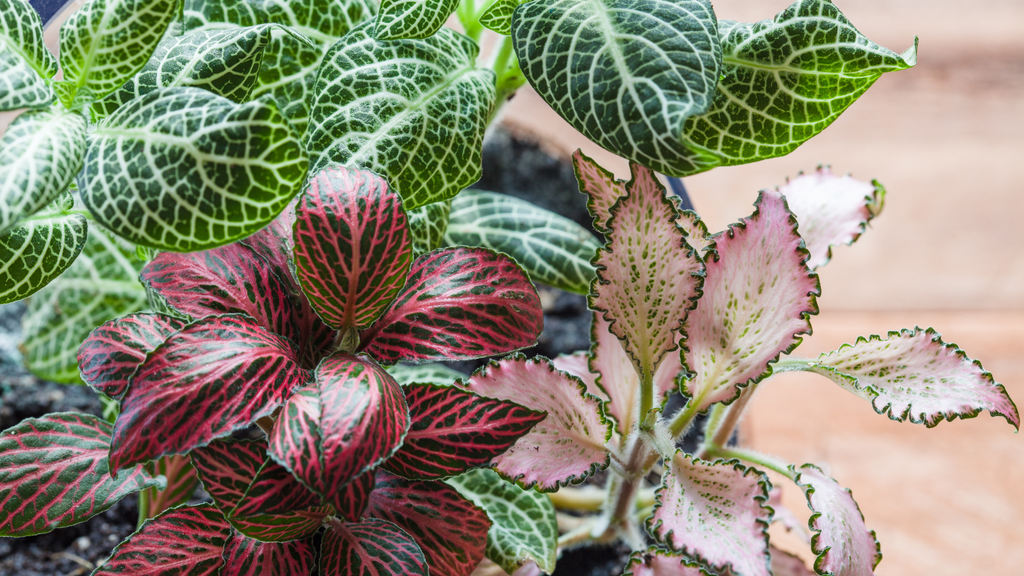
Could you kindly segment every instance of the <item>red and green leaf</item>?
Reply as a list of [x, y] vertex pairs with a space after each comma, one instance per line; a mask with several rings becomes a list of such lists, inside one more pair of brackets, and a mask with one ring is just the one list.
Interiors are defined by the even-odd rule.
[[223, 556], [231, 531], [221, 513], [211, 504], [201, 504], [196, 506], [183, 506], [171, 509], [145, 522], [140, 529], [114, 549], [109, 559], [94, 572], [93, 576], [123, 575], [138, 576], [215, 576], [221, 574], [221, 569], [225, 564]]
[[426, 480], [447, 478], [486, 464], [505, 451], [546, 416], [543, 412], [531, 410], [510, 401], [484, 397], [452, 386], [441, 386], [430, 384], [409, 384], [404, 390], [411, 417], [411, 427], [401, 447], [383, 466], [386, 470], [406, 478]]
[[307, 576], [311, 574], [315, 559], [315, 550], [311, 539], [307, 539], [288, 542], [261, 542], [238, 533], [233, 533], [224, 548], [224, 567], [219, 576]]
[[28, 419], [0, 433], [0, 536], [25, 536], [49, 532], [55, 529], [80, 523], [108, 509], [125, 496], [152, 486], [163, 486], [163, 482], [150, 476], [140, 467], [124, 470], [111, 477], [107, 457], [110, 444], [111, 424], [95, 416], [75, 413], [55, 413], [38, 418]]
[[462, 496], [453, 488], [442, 482], [407, 480], [384, 471], [378, 471], [376, 485], [371, 495], [367, 513], [371, 517], [391, 522], [413, 537], [426, 557], [431, 576], [468, 576], [484, 557], [488, 531], [491, 523], [483, 511]]
[[576, 150], [572, 156], [576, 177], [581, 191], [588, 195], [588, 208], [594, 219], [594, 228], [603, 233], [609, 231], [608, 226], [611, 216], [612, 208], [618, 199], [626, 195], [626, 181], [616, 179], [612, 173], [606, 170], [590, 158], [583, 154], [581, 150]]
[[257, 325], [253, 320], [240, 315], [225, 315], [199, 320], [173, 335], [149, 354], [130, 380], [130, 385], [122, 403], [122, 411], [115, 426], [110, 459], [112, 469], [116, 470], [168, 454], [183, 453], [247, 426], [261, 417], [269, 415], [307, 378], [307, 373], [295, 361], [287, 341]]
[[82, 380], [91, 387], [113, 399], [120, 399], [128, 387], [129, 378], [146, 357], [151, 352], [169, 336], [187, 325], [184, 321], [167, 315], [151, 313], [137, 313], [109, 321], [96, 328], [82, 344], [77, 355]]
[[849, 489], [845, 489], [815, 466], [806, 464], [798, 469], [791, 467], [797, 474], [795, 481], [803, 490], [812, 513], [808, 524], [813, 532], [811, 547], [816, 555], [815, 570], [818, 574], [833, 576], [870, 576], [881, 559], [881, 551], [874, 532], [867, 529], [863, 516]]
[[350, 522], [355, 522], [364, 517], [369, 501], [370, 495], [375, 486], [376, 480], [375, 470], [371, 470], [361, 475], [344, 486], [335, 497], [334, 505], [338, 516]]
[[543, 326], [543, 314], [536, 289], [520, 266], [508, 257], [482, 248], [458, 247], [432, 252], [417, 259], [411, 267], [407, 282], [391, 307], [370, 330], [363, 334], [363, 349], [384, 362], [472, 359], [506, 353], [535, 344]]
[[323, 537], [320, 560], [320, 575], [328, 576], [427, 576], [428, 570], [426, 559], [423, 552], [412, 537], [393, 523], [378, 519], [369, 519], [359, 523], [331, 522]]
[[394, 299], [404, 284], [413, 256], [409, 226], [400, 196], [393, 192], [382, 178], [368, 171], [336, 167], [322, 170], [313, 176], [297, 204], [294, 231], [294, 251], [297, 276], [312, 306], [323, 320], [336, 329], [351, 327], [364, 330], [374, 322]]
[[233, 528], [247, 537], [264, 542], [289, 542], [303, 539], [313, 536], [320, 528], [324, 519], [330, 514], [331, 510], [330, 506], [319, 506], [280, 514], [260, 515], [238, 518], [229, 516], [228, 520]]
[[285, 403], [268, 438], [268, 453], [270, 457], [290, 471], [308, 488], [318, 494], [322, 494], [326, 492], [323, 482], [324, 476], [321, 465], [320, 452], [321, 437], [319, 427], [321, 414], [319, 391], [315, 384], [298, 389]]
[[243, 518], [260, 515], [282, 514], [314, 507], [321, 504], [321, 499], [298, 481], [292, 473], [272, 459], [267, 459], [259, 468], [241, 499], [229, 515], [235, 518]]
[[163, 457], [150, 464], [153, 471], [153, 476], [162, 475], [166, 480], [166, 488], [162, 489], [154, 488], [147, 489], [142, 496], [148, 498], [148, 515], [154, 516], [168, 509], [189, 502], [199, 482], [198, 477], [189, 456], [176, 454]]

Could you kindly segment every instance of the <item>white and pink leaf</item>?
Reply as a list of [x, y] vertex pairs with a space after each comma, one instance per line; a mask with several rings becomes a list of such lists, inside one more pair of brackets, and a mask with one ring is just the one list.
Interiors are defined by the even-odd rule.
[[812, 513], [808, 526], [815, 533], [812, 537], [812, 550], [816, 555], [815, 570], [819, 575], [840, 576], [871, 576], [875, 567], [881, 559], [881, 551], [874, 532], [867, 529], [863, 516], [849, 489], [844, 488], [814, 465], [806, 464], [799, 468], [791, 467], [797, 474], [794, 482], [803, 489]]

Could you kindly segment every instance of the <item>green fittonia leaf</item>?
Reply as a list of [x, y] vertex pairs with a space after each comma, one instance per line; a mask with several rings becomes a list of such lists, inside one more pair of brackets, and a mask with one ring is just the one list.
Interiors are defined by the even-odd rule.
[[38, 14], [27, 0], [5, 0], [0, 6], [0, 111], [46, 105], [56, 97], [46, 81], [57, 72], [57, 60], [46, 48], [43, 39], [43, 28]]
[[382, 0], [373, 33], [374, 37], [379, 40], [416, 39], [426, 38], [437, 32], [459, 5], [459, 0]]
[[497, 473], [486, 469], [477, 469], [450, 479], [446, 482], [454, 487], [465, 497], [484, 510], [492, 522], [487, 541], [486, 556], [510, 574], [529, 561], [535, 562], [540, 569], [550, 574], [555, 568], [558, 529], [553, 505], [548, 497], [535, 491], [523, 489], [502, 479]]
[[414, 257], [418, 257], [439, 248], [443, 245], [452, 207], [452, 200], [429, 204], [406, 212], [412, 237]]
[[479, 20], [481, 25], [493, 31], [506, 36], [511, 35], [512, 27], [512, 16], [515, 9], [520, 3], [515, 0], [494, 0], [492, 4], [481, 13]]
[[495, 98], [494, 72], [476, 67], [477, 45], [470, 39], [445, 28], [423, 40], [378, 42], [371, 37], [371, 21], [358, 27], [332, 47], [324, 59], [317, 81], [306, 144], [316, 169], [334, 163], [365, 168], [383, 175], [402, 197], [406, 210], [448, 199], [480, 178], [482, 139]]
[[258, 100], [241, 105], [198, 88], [176, 87], [155, 90], [123, 106], [94, 131], [86, 156], [84, 169], [78, 180], [84, 201], [99, 222], [137, 244], [153, 248], [182, 252], [214, 248], [244, 237], [263, 227], [277, 216], [299, 190], [306, 175], [307, 160], [297, 135], [273, 103]]
[[684, 171], [685, 160], [680, 143], [687, 118], [704, 112], [712, 105], [723, 59], [717, 22], [710, 0], [678, 0], [670, 3], [653, 0], [534, 0], [516, 8], [511, 33], [523, 73], [544, 100], [573, 126], [602, 147], [665, 174], [678, 175]]
[[468, 189], [452, 200], [452, 210], [444, 238], [449, 245], [481, 246], [510, 255], [528, 272], [532, 280], [577, 293], [586, 294], [595, 275], [594, 267], [589, 263], [601, 245], [587, 230], [570, 220], [525, 201], [501, 194]]
[[681, 176], [701, 172], [717, 166], [735, 165], [787, 154], [830, 124], [884, 73], [911, 68], [916, 62], [916, 44], [901, 55], [875, 44], [858, 31], [829, 0], [799, 0], [772, 19], [754, 23], [721, 22], [719, 26], [724, 56], [722, 74], [713, 106], [704, 114], [687, 120], [683, 136], [687, 151], [678, 158], [673, 175]]

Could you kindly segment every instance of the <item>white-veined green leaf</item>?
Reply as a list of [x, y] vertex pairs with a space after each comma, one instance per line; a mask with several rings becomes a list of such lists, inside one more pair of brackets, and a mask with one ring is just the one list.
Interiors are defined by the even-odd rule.
[[85, 98], [91, 100], [102, 98], [120, 87], [146, 64], [170, 23], [178, 14], [176, 0], [89, 0], [65, 22], [60, 31], [60, 64], [64, 77], [62, 100], [67, 104], [70, 97], [78, 98], [77, 93], [84, 92]]
[[452, 206], [452, 200], [429, 204], [406, 212], [412, 237], [414, 258], [439, 248], [443, 245], [446, 230], [448, 225], [450, 213]]
[[420, 39], [429, 37], [438, 31], [459, 5], [459, 0], [382, 0], [373, 34], [377, 40]]
[[602, 147], [659, 172], [675, 176], [682, 171], [680, 141], [686, 119], [706, 111], [714, 99], [722, 60], [717, 21], [709, 0], [534, 0], [516, 8], [512, 24], [512, 35], [522, 72], [543, 99], [574, 127]]
[[0, 111], [46, 105], [54, 99], [54, 95], [47, 82], [57, 71], [57, 60], [45, 47], [41, 21], [37, 13], [26, 0], [4, 0], [0, 5]]
[[590, 232], [571, 220], [522, 200], [501, 194], [467, 189], [452, 200], [452, 209], [445, 238], [449, 245], [480, 246], [508, 254], [523, 266], [533, 280], [579, 294], [587, 294], [596, 272], [590, 261], [602, 246]]
[[481, 15], [479, 21], [481, 25], [493, 31], [506, 36], [511, 35], [512, 21], [512, 16], [515, 9], [519, 3], [515, 0], [495, 0]]
[[182, 252], [207, 249], [227, 244], [253, 233], [274, 219], [298, 192], [306, 174], [307, 160], [297, 135], [273, 103], [259, 100], [240, 105], [196, 87], [177, 87], [157, 89], [126, 104], [100, 125], [92, 135], [79, 185], [86, 205], [100, 223], [132, 242], [152, 248]]
[[482, 173], [482, 140], [495, 99], [494, 73], [476, 66], [477, 45], [467, 37], [444, 28], [424, 40], [376, 41], [371, 35], [373, 23], [367, 21], [330, 48], [318, 75], [306, 144], [315, 170], [333, 163], [368, 169], [383, 175], [401, 196], [406, 210], [447, 199], [479, 179]]
[[20, 347], [27, 366], [33, 373], [44, 379], [67, 383], [81, 383], [77, 362], [77, 354], [79, 347], [93, 329], [111, 319], [142, 310], [147, 304], [146, 292], [137, 277], [144, 263], [136, 258], [135, 249], [120, 242], [98, 226], [91, 226], [83, 251], [65, 273], [29, 299], [27, 310], [22, 320], [23, 340]]
[[81, 167], [86, 145], [86, 121], [81, 114], [70, 113], [56, 107], [49, 109], [28, 111], [17, 117], [0, 140], [0, 233], [12, 228], [19, 220], [40, 210], [68, 188]]

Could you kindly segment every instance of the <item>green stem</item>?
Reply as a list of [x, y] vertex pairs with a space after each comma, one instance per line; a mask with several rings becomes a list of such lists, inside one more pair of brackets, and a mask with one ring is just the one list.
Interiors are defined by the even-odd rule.
[[150, 488], [139, 492], [137, 529], [141, 528], [144, 522], [149, 519], [149, 512], [151, 496], [154, 490]]
[[649, 414], [653, 407], [653, 400], [654, 396], [653, 387], [653, 375], [647, 370], [641, 370], [640, 405], [639, 418], [641, 419], [640, 426], [641, 430], [649, 431], [653, 429], [654, 425], [654, 418], [649, 418]]
[[753, 464], [776, 472], [790, 479], [795, 481], [797, 473], [791, 469], [789, 464], [777, 458], [748, 449], [736, 448], [725, 448], [716, 446], [709, 450], [710, 457], [715, 458], [736, 459]]
[[479, 44], [480, 39], [483, 27], [479, 23], [479, 14], [477, 9], [475, 0], [462, 0], [457, 10], [457, 16], [465, 31], [465, 34]]
[[728, 407], [720, 404], [716, 404], [705, 430], [704, 444], [698, 452], [698, 458], [706, 459], [710, 447], [726, 446], [734, 430], [753, 395], [756, 385], [751, 385], [741, 391], [739, 397]]
[[684, 433], [698, 413], [701, 398], [691, 398], [684, 407], [675, 414], [669, 424], [669, 430], [672, 438], [677, 439]]
[[771, 365], [773, 374], [777, 374], [796, 371], [811, 371], [816, 364], [815, 360], [800, 358], [784, 358]]
[[499, 47], [491, 66], [496, 75], [496, 95], [495, 106], [488, 120], [488, 124], [494, 121], [501, 109], [514, 92], [526, 82], [520, 68], [518, 60], [514, 52], [514, 46], [511, 37], [504, 37]]

